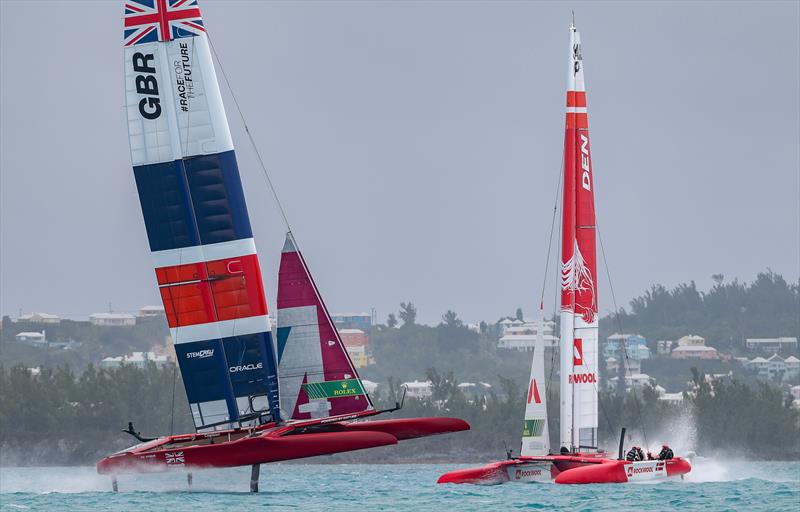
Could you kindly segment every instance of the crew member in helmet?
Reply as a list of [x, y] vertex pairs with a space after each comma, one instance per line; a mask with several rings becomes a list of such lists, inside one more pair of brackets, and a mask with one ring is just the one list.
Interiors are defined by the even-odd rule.
[[672, 449], [666, 444], [666, 443], [662, 445], [662, 449], [659, 454], [658, 456], [658, 460], [669, 460], [674, 458], [674, 454]]
[[625, 459], [628, 461], [640, 461], [644, 460], [644, 454], [641, 448], [637, 446], [633, 446], [627, 454]]

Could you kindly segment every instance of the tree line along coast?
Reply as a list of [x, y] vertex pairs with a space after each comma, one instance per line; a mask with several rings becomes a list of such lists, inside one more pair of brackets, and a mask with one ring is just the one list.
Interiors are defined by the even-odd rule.
[[[687, 427], [681, 434], [699, 454], [720, 450], [760, 458], [800, 458], [800, 422], [798, 403], [789, 391], [800, 382], [768, 380], [741, 361], [756, 354], [744, 342], [750, 337], [797, 337], [800, 332], [800, 287], [769, 271], [749, 283], [714, 276], [714, 286], [702, 292], [692, 282], [669, 289], [657, 285], [632, 301], [629, 308], [600, 320], [601, 337], [616, 332], [640, 332], [656, 354], [656, 340], [675, 339], [687, 333], [698, 333], [729, 359], [687, 360], [653, 357], [641, 363], [651, 379], [638, 385], [626, 379], [626, 363], [611, 369], [601, 362], [600, 418], [606, 446], [613, 446], [620, 427], [627, 427], [631, 435], [655, 437], [679, 424]], [[131, 420], [144, 435], [191, 431], [192, 423], [179, 374], [171, 361], [101, 367], [97, 363], [108, 356], [148, 351], [165, 342], [168, 332], [162, 317], [139, 319], [134, 327], [107, 327], [66, 320], [47, 325], [48, 337], [59, 341], [72, 340], [80, 345], [44, 347], [18, 341], [17, 334], [34, 330], [31, 323], [4, 317], [0, 337], [0, 441], [4, 465], [93, 463], [100, 455], [128, 445], [130, 440], [119, 432]], [[371, 394], [377, 405], [391, 405], [402, 397], [404, 383], [425, 383], [425, 392], [414, 395], [408, 390], [404, 408], [395, 415], [454, 415], [469, 421], [473, 430], [456, 436], [417, 440], [402, 447], [327, 457], [323, 461], [473, 461], [503, 454], [504, 444], [513, 449], [518, 442], [523, 418], [523, 390], [530, 365], [529, 357], [497, 344], [502, 335], [501, 320], [467, 326], [453, 310], [445, 313], [437, 326], [417, 324], [415, 304], [403, 301], [398, 313], [367, 329], [372, 363], [360, 368], [361, 377], [376, 384]], [[552, 349], [546, 356], [549, 406], [557, 408], [557, 357]], [[664, 400], [664, 386], [681, 399]], [[796, 355], [796, 345], [780, 355], [785, 359]], [[524, 317], [520, 309], [508, 318]], [[558, 425], [551, 425], [550, 434], [558, 432]], [[557, 422], [557, 410], [548, 415]]]

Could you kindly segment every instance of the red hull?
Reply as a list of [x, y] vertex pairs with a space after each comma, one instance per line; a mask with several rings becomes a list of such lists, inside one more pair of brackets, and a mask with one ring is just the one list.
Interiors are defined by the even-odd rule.
[[395, 444], [400, 440], [459, 431], [468, 430], [470, 426], [462, 420], [451, 418], [412, 418], [367, 422], [321, 424], [317, 422], [303, 422], [286, 426], [266, 425], [253, 430], [240, 429], [201, 434], [170, 436], [143, 443], [109, 456], [97, 463], [97, 471], [101, 474], [109, 474], [163, 471], [174, 468], [232, 467], [273, 462], [338, 453]]
[[611, 483], [625, 483], [633, 481], [645, 481], [662, 480], [672, 477], [684, 475], [691, 471], [691, 465], [687, 460], [680, 458], [675, 458], [670, 460], [660, 461], [643, 461], [634, 463], [626, 461], [614, 460], [606, 460], [599, 464], [577, 468], [562, 472], [556, 477], [555, 482], [559, 484], [588, 484]]
[[[553, 479], [562, 472], [587, 465], [594, 465], [605, 459], [606, 454], [594, 454], [558, 455], [535, 457], [526, 457], [494, 462], [478, 468], [470, 468], [452, 471], [444, 474], [438, 479], [437, 483], [489, 485], [501, 484], [512, 481], [548, 481]], [[539, 475], [535, 475], [530, 479], [526, 479], [526, 466], [534, 465], [541, 464], [545, 468]]]
[[[679, 458], [663, 461], [645, 461], [634, 463], [607, 458], [607, 454], [579, 454], [577, 455], [560, 455], [536, 457], [527, 457], [491, 463], [481, 467], [457, 470], [446, 473], [439, 478], [437, 483], [492, 485], [516, 481], [526, 482], [533, 481], [548, 481], [553, 479], [559, 484], [625, 483], [633, 481], [644, 481], [661, 480], [686, 474], [691, 471], [691, 465], [687, 460]], [[549, 479], [546, 470], [537, 475], [530, 476], [531, 471], [530, 467], [538, 463], [549, 463]]]

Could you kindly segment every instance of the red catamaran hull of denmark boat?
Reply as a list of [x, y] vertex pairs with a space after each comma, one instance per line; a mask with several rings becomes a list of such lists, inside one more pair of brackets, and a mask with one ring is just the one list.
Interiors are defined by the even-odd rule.
[[551, 455], [545, 396], [538, 391], [545, 380], [542, 335], [543, 325], [539, 327], [539, 337], [534, 348], [520, 457], [492, 463], [482, 467], [457, 470], [442, 475], [437, 483], [498, 484], [508, 482], [550, 482], [567, 484], [590, 483], [607, 483], [662, 479], [687, 473], [691, 470], [690, 462], [679, 458], [660, 461], [650, 460], [632, 462], [614, 459], [598, 450], [598, 315], [596, 267], [596, 234], [594, 196], [594, 181], [589, 142], [588, 119], [580, 36], [573, 24], [570, 28], [570, 40], [564, 150], [560, 286], [561, 290], [560, 335], [560, 455]]

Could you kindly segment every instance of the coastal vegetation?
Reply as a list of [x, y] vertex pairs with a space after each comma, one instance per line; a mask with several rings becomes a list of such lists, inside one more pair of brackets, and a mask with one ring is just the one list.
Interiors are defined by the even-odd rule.
[[[189, 432], [193, 427], [179, 372], [171, 365], [101, 369], [95, 363], [107, 355], [118, 355], [163, 344], [167, 331], [162, 318], [147, 319], [130, 328], [93, 326], [85, 322], [66, 321], [47, 327], [48, 339], [72, 339], [83, 343], [78, 349], [54, 351], [13, 341], [17, 332], [37, 330], [35, 326], [4, 318], [0, 338], [0, 453], [3, 465], [92, 463], [105, 454], [136, 442], [120, 432], [130, 420], [144, 436]], [[473, 426], [470, 432], [417, 440], [403, 445], [324, 458], [330, 461], [402, 461], [447, 460], [470, 461], [498, 458], [506, 448], [518, 449], [523, 413], [523, 390], [530, 368], [530, 354], [498, 348], [499, 328], [496, 321], [468, 327], [453, 310], [445, 312], [437, 326], [417, 323], [417, 307], [405, 300], [398, 311], [370, 331], [370, 346], [376, 363], [361, 370], [361, 377], [380, 384], [373, 398], [377, 407], [389, 407], [402, 398], [401, 382], [426, 379], [432, 382], [432, 397], [424, 399], [407, 398], [400, 416], [446, 415], [464, 418]], [[800, 420], [785, 390], [757, 380], [755, 374], [736, 361], [680, 361], [660, 357], [646, 361], [642, 369], [668, 390], [686, 392], [680, 405], [661, 401], [650, 385], [633, 393], [618, 389], [603, 391], [600, 396], [600, 424], [603, 446], [614, 450], [621, 426], [627, 427], [633, 439], [654, 443], [670, 437], [692, 438], [686, 445], [701, 454], [721, 450], [735, 455], [765, 458], [800, 458]], [[800, 336], [800, 287], [767, 270], [749, 284], [716, 276], [713, 288], [702, 293], [692, 282], [669, 289], [656, 285], [616, 315], [601, 319], [601, 340], [616, 331], [641, 333], [651, 341], [698, 333], [721, 352], [733, 355], [746, 355], [745, 337]], [[553, 447], [558, 435], [557, 355], [550, 350], [546, 353], [547, 391]], [[457, 385], [465, 381], [490, 383], [487, 393], [467, 395]], [[509, 317], [521, 318], [524, 312], [518, 308]]]
[[[127, 365], [111, 370], [99, 370], [91, 366], [79, 376], [64, 367], [53, 370], [44, 369], [37, 376], [22, 366], [0, 369], [0, 451], [3, 465], [91, 464], [111, 452], [136, 443], [134, 439], [120, 432], [131, 420], [144, 436], [192, 431], [192, 424], [179, 376], [170, 366], [159, 368], [152, 364], [143, 369]], [[733, 380], [708, 383], [697, 370], [692, 377], [697, 386], [693, 393], [687, 393], [683, 404], [675, 405], [660, 402], [651, 387], [638, 394], [602, 393], [600, 398], [602, 445], [614, 452], [620, 427], [626, 426], [634, 439], [646, 441], [651, 446], [666, 439], [677, 446], [689, 447], [702, 455], [723, 451], [734, 456], [773, 459], [800, 459], [800, 425], [797, 412], [779, 390], [763, 382], [752, 386]], [[522, 426], [524, 395], [519, 382], [502, 377], [498, 391], [472, 398], [461, 391], [454, 373], [440, 373], [431, 367], [426, 376], [433, 383], [431, 398], [405, 400], [403, 409], [393, 414], [403, 417], [448, 415], [465, 419], [473, 426], [469, 432], [423, 439], [376, 451], [341, 454], [321, 461], [395, 462], [400, 461], [469, 461], [488, 460], [502, 456], [507, 448], [517, 451]], [[378, 408], [389, 407], [402, 398], [400, 383], [392, 378], [374, 398]], [[558, 446], [558, 394], [553, 387], [547, 390], [552, 446]], [[680, 423], [689, 426], [682, 431], [674, 430]]]

